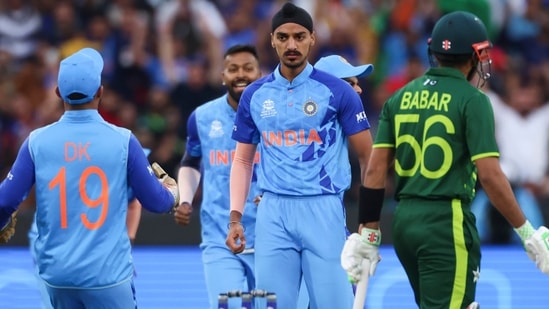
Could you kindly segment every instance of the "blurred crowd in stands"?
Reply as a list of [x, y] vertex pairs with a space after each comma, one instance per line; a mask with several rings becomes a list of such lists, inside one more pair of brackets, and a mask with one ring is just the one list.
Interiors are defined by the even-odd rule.
[[[0, 177], [5, 176], [14, 160], [19, 146], [31, 130], [56, 120], [63, 111], [61, 101], [55, 96], [56, 72], [60, 59], [85, 46], [93, 47], [101, 51], [105, 60], [103, 83], [106, 89], [100, 111], [107, 121], [132, 129], [145, 148], [151, 148], [150, 161], [156, 161], [173, 173], [184, 151], [187, 117], [194, 108], [224, 92], [221, 82], [222, 56], [226, 48], [236, 43], [252, 43], [258, 48], [262, 70], [267, 74], [277, 65], [277, 58], [270, 44], [270, 17], [285, 1], [269, 0], [1, 0], [0, 5]], [[309, 59], [313, 63], [320, 57], [330, 54], [340, 54], [353, 64], [374, 63], [374, 75], [363, 82], [363, 101], [375, 132], [377, 116], [385, 99], [405, 83], [424, 72], [429, 66], [426, 43], [435, 21], [443, 14], [458, 9], [472, 12], [485, 22], [494, 46], [491, 53], [493, 60], [489, 91], [529, 124], [528, 117], [538, 112], [542, 113], [531, 132], [549, 130], [549, 0], [296, 0], [295, 3], [311, 12], [314, 17], [317, 42]], [[537, 136], [523, 136], [524, 139], [534, 139], [542, 149], [533, 162], [524, 160], [516, 172], [531, 170], [538, 173], [531, 179], [528, 174], [516, 178], [517, 185], [527, 184], [540, 200], [549, 194], [549, 136], [545, 133]], [[503, 142], [512, 145], [517, 135], [498, 134]], [[355, 199], [352, 188], [349, 195], [351, 200]], [[528, 169], [527, 165], [536, 163], [535, 167]]]

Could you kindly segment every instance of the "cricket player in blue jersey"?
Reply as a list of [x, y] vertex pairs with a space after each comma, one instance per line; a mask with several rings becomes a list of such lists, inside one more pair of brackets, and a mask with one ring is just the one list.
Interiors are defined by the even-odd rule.
[[103, 92], [101, 81], [103, 62], [101, 55], [95, 49], [85, 48], [60, 61], [56, 93], [64, 102], [65, 113], [57, 122], [33, 131], [23, 143], [13, 166], [5, 179], [0, 185], [0, 227], [9, 226], [12, 215], [34, 185], [36, 190], [36, 222], [38, 234], [34, 246], [39, 275], [46, 285], [53, 308], [136, 308], [136, 301], [132, 278], [134, 269], [131, 254], [131, 248], [126, 226], [129, 187], [145, 209], [157, 213], [168, 213], [178, 205], [179, 195], [176, 182], [167, 175], [158, 178], [149, 163], [138, 140], [129, 130], [109, 124], [98, 114], [98, 108]]
[[[222, 72], [222, 79], [227, 91], [225, 95], [201, 105], [191, 114], [187, 122], [187, 146], [178, 173], [178, 180], [180, 191], [180, 206], [175, 213], [176, 222], [184, 225], [189, 223], [192, 210], [191, 204], [202, 174], [203, 180], [203, 196], [200, 209], [202, 258], [209, 299], [209, 308], [217, 308], [218, 295], [232, 290], [244, 290], [251, 291], [255, 286], [253, 249], [255, 233], [256, 207], [253, 200], [259, 193], [255, 187], [254, 179], [242, 221], [247, 227], [245, 232], [248, 239], [244, 253], [235, 255], [225, 246], [225, 240], [229, 218], [229, 177], [236, 144], [231, 135], [237, 108], [243, 89], [261, 76], [257, 51], [253, 45], [235, 45], [228, 49], [224, 56], [224, 68]], [[241, 308], [238, 298], [229, 301], [229, 308]], [[258, 152], [255, 162], [260, 159]]]
[[[38, 273], [38, 268], [36, 258], [37, 254], [35, 251], [35, 242], [38, 237], [38, 230], [36, 222], [36, 214], [35, 212], [30, 228], [28, 232], [29, 246], [30, 253], [37, 271], [36, 273], [37, 281], [37, 285], [41, 298], [41, 305], [42, 309], [46, 309], [53, 308], [51, 304], [50, 298], [47, 292], [47, 288], [44, 282], [40, 277]], [[129, 196], [128, 208], [126, 220], [127, 231], [130, 242], [133, 246], [140, 220], [142, 211], [142, 205], [136, 197], [130, 187], [128, 196]], [[143, 150], [147, 157], [150, 153], [150, 149], [144, 148]]]
[[328, 56], [322, 57], [313, 65], [316, 69], [324, 71], [348, 82], [353, 89], [360, 95], [363, 92], [358, 80], [369, 76], [373, 73], [374, 68], [372, 64], [367, 64], [354, 66], [343, 57], [339, 55], [330, 55]]
[[272, 18], [271, 42], [281, 60], [274, 72], [249, 85], [244, 91], [239, 104], [232, 136], [237, 142], [230, 178], [230, 221], [226, 244], [236, 253], [243, 251], [247, 243], [244, 232], [247, 228], [241, 220], [244, 211], [252, 177], [252, 164], [257, 149], [262, 155], [256, 169], [258, 186], [263, 193], [256, 217], [255, 262], [257, 288], [276, 293], [279, 308], [296, 309], [301, 278], [305, 280], [312, 308], [351, 308], [353, 301], [352, 287], [339, 263], [339, 254], [347, 236], [345, 211], [341, 194], [350, 187], [351, 175], [348, 148], [349, 144], [356, 153], [363, 172], [368, 161], [372, 143], [368, 122], [360, 97], [346, 82], [330, 74], [313, 68], [307, 58], [315, 42], [312, 18], [307, 11], [288, 2]]

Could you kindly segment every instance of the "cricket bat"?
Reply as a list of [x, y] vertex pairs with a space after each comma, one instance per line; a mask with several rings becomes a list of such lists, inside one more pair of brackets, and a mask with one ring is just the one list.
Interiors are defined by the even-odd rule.
[[369, 277], [370, 262], [368, 259], [364, 259], [362, 263], [362, 271], [361, 280], [357, 283], [354, 301], [353, 305], [353, 309], [364, 309], [366, 299]]

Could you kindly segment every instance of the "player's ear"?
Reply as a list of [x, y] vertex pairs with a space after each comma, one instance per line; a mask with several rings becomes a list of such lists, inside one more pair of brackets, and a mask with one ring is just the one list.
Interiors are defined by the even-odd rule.
[[311, 42], [310, 46], [314, 46], [316, 41], [316, 35], [314, 29], [312, 33], [311, 31]]
[[101, 85], [98, 89], [95, 95], [95, 98], [101, 98], [103, 94], [104, 90], [104, 87]]
[[272, 48], [275, 48], [275, 45], [273, 40], [274, 36], [274, 34], [272, 33], [270, 34], [271, 40], [271, 44]]

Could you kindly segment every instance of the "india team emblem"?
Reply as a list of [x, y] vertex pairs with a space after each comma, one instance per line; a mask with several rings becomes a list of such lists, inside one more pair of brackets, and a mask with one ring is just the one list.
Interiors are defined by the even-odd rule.
[[223, 129], [221, 121], [217, 120], [213, 120], [211, 124], [210, 131], [208, 135], [212, 138], [220, 137], [224, 135]]
[[312, 116], [316, 114], [318, 110], [318, 106], [314, 101], [310, 100], [309, 100], [305, 102], [303, 106], [303, 112], [308, 116]]

